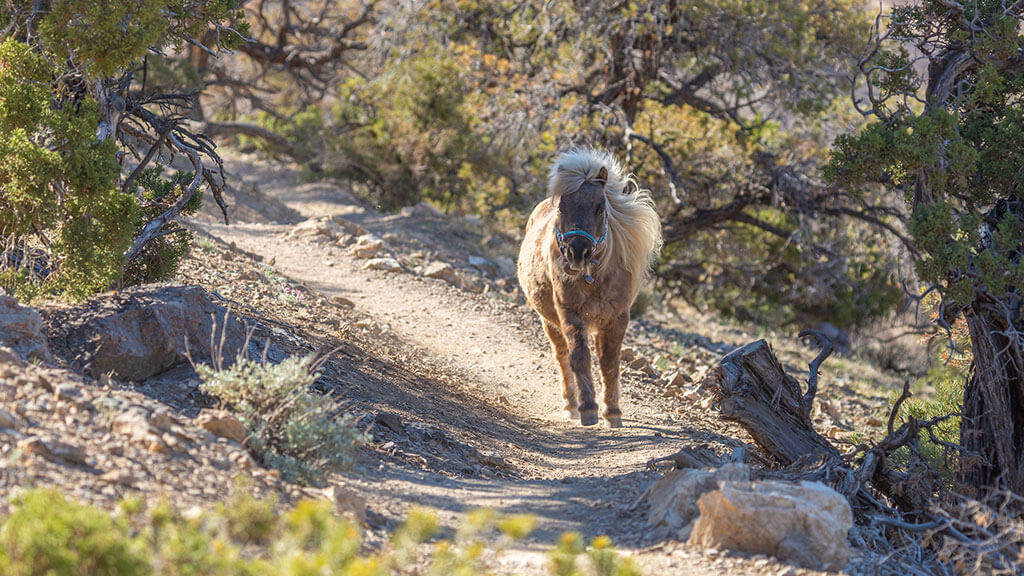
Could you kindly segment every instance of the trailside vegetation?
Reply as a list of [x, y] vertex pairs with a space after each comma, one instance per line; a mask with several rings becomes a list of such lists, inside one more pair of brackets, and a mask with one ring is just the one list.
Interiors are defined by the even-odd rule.
[[[186, 233], [173, 219], [198, 209], [203, 190], [211, 191], [219, 204], [223, 180], [211, 142], [187, 129], [182, 114], [187, 94], [153, 90], [145, 84], [147, 63], [191, 43], [210, 51], [241, 44], [248, 32], [234, 0], [166, 1], [114, 0], [100, 3], [81, 0], [16, 1], [0, 5], [0, 286], [23, 297], [55, 294], [77, 299], [117, 285], [166, 278], [189, 244]], [[175, 158], [184, 159], [171, 170], [161, 169]], [[198, 40], [213, 31], [205, 44]]]
[[860, 190], [878, 182], [908, 208], [915, 267], [926, 291], [941, 295], [937, 321], [948, 330], [959, 317], [966, 321], [972, 359], [959, 416], [959, 477], [963, 486], [982, 491], [1003, 489], [1024, 494], [1024, 323], [1021, 312], [1024, 277], [1024, 122], [1024, 37], [1020, 34], [1024, 3], [995, 1], [962, 3], [935, 0], [897, 8], [875, 28], [869, 54], [859, 65], [867, 87], [862, 107], [874, 120], [858, 132], [838, 138], [826, 174], [835, 185]]
[[[233, 496], [215, 509], [195, 514], [162, 501], [148, 506], [136, 497], [124, 500], [114, 514], [70, 500], [54, 489], [32, 489], [13, 498], [10, 513], [0, 517], [0, 574], [71, 576], [81, 574], [103, 574], [109, 576], [144, 576], [149, 574], [247, 576], [295, 576], [317, 574], [380, 576], [401, 574], [466, 575], [488, 575], [492, 559], [505, 547], [526, 537], [537, 523], [533, 517], [521, 515], [500, 516], [488, 509], [472, 511], [451, 537], [439, 538], [440, 525], [435, 513], [419, 508], [411, 510], [383, 550], [368, 553], [362, 546], [362, 532], [358, 524], [335, 513], [329, 501], [301, 500], [287, 508], [270, 499], [260, 501], [246, 494], [244, 484], [238, 485]], [[579, 534], [566, 533], [551, 554], [550, 573], [554, 576], [640, 576], [630, 560], [619, 555], [607, 537], [596, 537], [588, 546]]]

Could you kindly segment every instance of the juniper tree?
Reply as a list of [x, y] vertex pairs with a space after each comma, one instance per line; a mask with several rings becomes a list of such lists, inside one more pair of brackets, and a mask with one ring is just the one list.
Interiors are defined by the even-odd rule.
[[[57, 293], [77, 298], [125, 282], [159, 278], [171, 270], [188, 242], [174, 218], [197, 208], [202, 189], [210, 190], [223, 210], [221, 163], [209, 141], [188, 129], [181, 116], [189, 95], [146, 90], [146, 58], [159, 59], [190, 44], [211, 51], [243, 42], [246, 28], [232, 0], [13, 0], [0, 4], [0, 241], [0, 284], [21, 294]], [[176, 169], [162, 170], [176, 158], [184, 160]], [[208, 38], [206, 46], [196, 38]]]
[[946, 327], [962, 315], [969, 331], [973, 364], [962, 398], [960, 478], [968, 485], [1024, 492], [1024, 320], [1021, 316], [1024, 290], [1024, 57], [1021, 29], [1024, 2], [925, 0], [918, 5], [893, 8], [891, 15], [878, 20], [868, 54], [859, 65], [867, 84], [862, 108], [876, 119], [858, 133], [837, 138], [827, 176], [838, 187], [861, 188], [879, 181], [908, 206], [916, 269], [921, 280], [942, 296], [938, 321]]

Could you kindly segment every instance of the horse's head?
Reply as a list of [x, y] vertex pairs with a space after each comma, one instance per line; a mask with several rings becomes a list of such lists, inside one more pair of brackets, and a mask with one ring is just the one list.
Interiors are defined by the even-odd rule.
[[605, 240], [608, 228], [605, 188], [608, 176], [607, 170], [602, 166], [596, 177], [584, 181], [577, 190], [561, 194], [555, 200], [557, 211], [555, 222], [555, 231], [559, 248], [565, 260], [568, 271], [575, 273], [582, 271], [594, 258], [595, 253]]

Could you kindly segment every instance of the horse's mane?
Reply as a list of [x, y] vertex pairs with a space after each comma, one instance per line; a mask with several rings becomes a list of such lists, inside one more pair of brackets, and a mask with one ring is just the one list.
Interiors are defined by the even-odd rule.
[[608, 217], [609, 233], [606, 241], [609, 257], [602, 258], [618, 264], [631, 274], [631, 291], [635, 295], [644, 281], [648, 278], [662, 244], [661, 222], [649, 191], [640, 188], [633, 175], [625, 173], [620, 163], [610, 153], [584, 148], [574, 148], [561, 155], [551, 167], [548, 183], [549, 194], [553, 199], [577, 191], [588, 181], [596, 178], [602, 166], [606, 168], [608, 177], [605, 187], [606, 207]]

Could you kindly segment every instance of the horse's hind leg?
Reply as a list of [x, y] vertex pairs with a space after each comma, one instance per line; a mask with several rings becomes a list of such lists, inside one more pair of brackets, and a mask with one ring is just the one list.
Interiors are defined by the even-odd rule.
[[628, 321], [628, 313], [604, 327], [596, 335], [595, 342], [598, 353], [604, 391], [604, 403], [605, 409], [603, 415], [611, 428], [621, 427], [621, 411], [619, 405], [620, 356], [621, 346]]
[[544, 319], [542, 320], [545, 331], [551, 343], [558, 365], [562, 385], [563, 397], [565, 401], [564, 408], [566, 418], [575, 420], [579, 417], [577, 388], [575, 382], [575, 378], [570, 366], [568, 346], [559, 326]]

